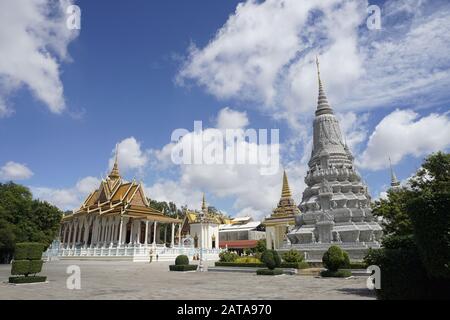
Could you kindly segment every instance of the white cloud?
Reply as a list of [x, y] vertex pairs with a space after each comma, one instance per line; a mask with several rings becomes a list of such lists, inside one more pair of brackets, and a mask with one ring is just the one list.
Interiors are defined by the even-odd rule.
[[[383, 108], [403, 104], [407, 100], [412, 107], [426, 107], [450, 99], [450, 60], [447, 55], [450, 50], [450, 2], [437, 0], [397, 1], [386, 1], [382, 9], [382, 30], [368, 30], [366, 26], [368, 1], [352, 0], [306, 1], [290, 0], [275, 0], [257, 1], [249, 0], [238, 5], [235, 11], [206, 46], [202, 48], [191, 46], [187, 58], [178, 75], [180, 83], [192, 81], [217, 97], [255, 103], [247, 106], [268, 111], [277, 119], [283, 119], [305, 139], [304, 126], [311, 120], [317, 97], [317, 83], [314, 56], [320, 52], [322, 76], [330, 102], [338, 112], [359, 112], [373, 108]], [[361, 131], [355, 139], [361, 140]]]
[[0, 119], [8, 117], [14, 113], [14, 112], [6, 103], [4, 99], [0, 96]]
[[220, 111], [217, 117], [217, 122], [216, 127], [219, 129], [242, 129], [246, 127], [249, 123], [249, 121], [246, 113], [233, 110], [227, 107], [221, 110]]
[[[78, 31], [66, 28], [66, 8], [73, 2], [69, 0], [60, 0], [56, 1], [44, 0], [29, 1], [25, 0], [16, 0], [14, 1], [0, 1], [0, 116], [11, 113], [11, 107], [5, 105], [5, 98], [15, 91], [22, 87], [28, 88], [36, 98], [42, 102], [54, 113], [60, 113], [66, 108], [63, 90], [63, 85], [60, 79], [60, 61], [69, 59], [67, 49], [70, 42], [78, 36]], [[4, 110], [10, 110], [7, 114]]]
[[0, 180], [25, 180], [30, 178], [33, 176], [33, 172], [24, 164], [17, 163], [12, 161], [8, 161], [4, 166], [0, 168]]
[[369, 139], [366, 150], [362, 154], [358, 161], [359, 166], [373, 170], [383, 169], [389, 166], [388, 158], [390, 155], [393, 164], [397, 164], [406, 156], [410, 155], [418, 157], [440, 150], [446, 149], [450, 144], [450, 119], [448, 114], [437, 114], [433, 113], [425, 117], [421, 117], [415, 112], [411, 110], [396, 110], [384, 118], [376, 127]]
[[[119, 169], [124, 171], [133, 170], [138, 170], [138, 172], [142, 172], [142, 171], [148, 163], [149, 159], [149, 152], [141, 149], [141, 143], [133, 137], [130, 137], [125, 139], [118, 143], [118, 159]], [[109, 168], [111, 169], [113, 166], [115, 158], [115, 148], [112, 152], [113, 156], [109, 159]]]
[[[148, 196], [157, 200], [173, 201], [178, 205], [187, 205], [192, 208], [199, 208], [202, 191], [219, 199], [233, 199], [233, 210], [232, 215], [251, 215], [258, 219], [270, 214], [272, 209], [276, 206], [280, 197], [282, 178], [282, 171], [280, 167], [274, 175], [261, 175], [261, 168], [265, 165], [257, 164], [253, 165], [247, 162], [243, 164], [182, 164], [178, 166], [177, 179], [162, 179], [147, 188]], [[241, 128], [249, 124], [246, 114], [227, 108], [220, 110], [216, 126], [223, 128], [233, 126]], [[189, 146], [196, 146], [194, 150], [201, 153], [204, 149], [197, 143], [202, 139], [201, 135], [191, 131], [177, 144], [166, 145], [160, 150], [153, 150], [154, 154], [164, 155], [164, 161], [170, 161], [169, 157], [174, 147], [178, 147], [189, 141]], [[300, 164], [289, 164], [288, 168], [290, 181], [297, 201], [299, 201], [301, 188], [304, 186], [303, 179], [306, 167]], [[237, 144], [237, 149], [247, 154], [247, 160], [261, 152], [262, 145], [243, 141]], [[232, 148], [230, 144], [224, 143], [223, 154], [229, 154]], [[203, 132], [204, 136], [213, 132], [216, 128], [204, 128]]]
[[30, 187], [34, 197], [39, 199], [43, 201], [46, 201], [56, 206], [62, 210], [71, 210], [79, 208], [87, 195], [92, 192], [99, 187], [100, 183], [100, 179], [93, 177], [86, 177], [79, 180], [74, 187], [68, 188], [59, 188], [37, 187]]

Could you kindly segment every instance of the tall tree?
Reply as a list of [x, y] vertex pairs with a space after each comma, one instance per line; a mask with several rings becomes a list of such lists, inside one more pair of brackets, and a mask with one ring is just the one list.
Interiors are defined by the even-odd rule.
[[33, 200], [32, 195], [29, 189], [23, 186], [11, 182], [4, 184], [0, 184], [0, 260], [8, 261], [14, 249], [14, 243], [29, 241], [40, 242], [49, 245], [56, 236], [58, 231], [62, 213], [58, 208], [48, 203], [37, 200]]

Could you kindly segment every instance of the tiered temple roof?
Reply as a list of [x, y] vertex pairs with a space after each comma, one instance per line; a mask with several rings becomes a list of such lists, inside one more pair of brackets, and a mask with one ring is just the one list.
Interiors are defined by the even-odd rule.
[[101, 181], [99, 188], [90, 193], [82, 204], [80, 208], [73, 213], [64, 217], [63, 220], [69, 220], [81, 215], [94, 214], [107, 216], [120, 214], [120, 215], [133, 218], [145, 219], [165, 223], [178, 223], [182, 221], [171, 218], [150, 206], [144, 191], [142, 184], [135, 181], [129, 182], [124, 181], [121, 176], [118, 168], [117, 151], [116, 152], [116, 158], [112, 169], [107, 178]]

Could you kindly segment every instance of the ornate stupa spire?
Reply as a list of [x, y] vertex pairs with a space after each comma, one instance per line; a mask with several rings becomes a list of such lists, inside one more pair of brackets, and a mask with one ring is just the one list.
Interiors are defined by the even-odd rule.
[[205, 194], [203, 192], [202, 203], [202, 208], [201, 206], [202, 211], [205, 211], [207, 209], [206, 204], [205, 198]]
[[294, 201], [292, 197], [292, 194], [289, 185], [288, 178], [286, 172], [287, 171], [284, 171], [283, 176], [283, 182], [282, 187], [281, 198], [276, 209], [273, 210], [273, 216], [287, 216], [299, 214], [300, 212]]
[[284, 171], [283, 176], [283, 181], [282, 192], [281, 197], [284, 198], [291, 198], [292, 196], [291, 191], [289, 185], [288, 178], [286, 172], [287, 171]]
[[318, 116], [324, 114], [333, 114], [333, 111], [330, 105], [329, 105], [321, 79], [320, 69], [320, 65], [318, 56], [316, 56], [317, 73], [318, 75], [319, 90], [318, 103], [316, 112], [316, 116]]
[[297, 244], [302, 251], [317, 249], [317, 253], [323, 254], [322, 250], [328, 249], [328, 244], [344, 242], [350, 245], [348, 250], [353, 249], [358, 250], [362, 248], [367, 249], [368, 245], [362, 244], [372, 242], [373, 246], [377, 246], [382, 233], [381, 227], [374, 218], [370, 206], [370, 197], [367, 186], [355, 168], [353, 156], [347, 143], [343, 138], [339, 122], [327, 100], [321, 78], [319, 59], [316, 59], [317, 68], [319, 96], [313, 124], [313, 148], [310, 161], [308, 163], [309, 169], [305, 179], [306, 186], [299, 208], [303, 213], [296, 221], [296, 227], [287, 235], [292, 244]]
[[115, 159], [113, 167], [108, 177], [113, 180], [119, 179], [120, 177], [120, 175], [118, 167], [118, 146], [116, 143], [115, 158]]
[[392, 188], [396, 188], [400, 187], [400, 182], [398, 180], [393, 168], [391, 158], [389, 157], [390, 166], [391, 178], [391, 186]]

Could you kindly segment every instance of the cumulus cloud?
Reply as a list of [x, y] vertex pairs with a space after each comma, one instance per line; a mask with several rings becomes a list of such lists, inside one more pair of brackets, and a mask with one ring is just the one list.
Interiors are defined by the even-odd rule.
[[370, 137], [366, 148], [358, 160], [359, 166], [367, 169], [376, 170], [387, 168], [389, 164], [388, 159], [390, 155], [393, 164], [397, 164], [406, 156], [410, 155], [418, 157], [440, 150], [446, 149], [450, 144], [450, 119], [448, 114], [439, 114], [433, 113], [425, 117], [421, 117], [414, 111], [407, 109], [405, 110], [397, 110], [388, 115], [378, 124]]
[[34, 197], [39, 199], [43, 201], [46, 201], [56, 206], [62, 210], [71, 210], [76, 209], [81, 206], [82, 203], [87, 195], [99, 187], [100, 183], [100, 179], [93, 177], [85, 177], [77, 182], [75, 186], [68, 188], [59, 188], [37, 187], [30, 187]]
[[[233, 199], [233, 210], [232, 215], [251, 215], [258, 219], [270, 214], [280, 197], [282, 178], [282, 168], [277, 166], [273, 174], [267, 175], [261, 174], [261, 167], [265, 166], [259, 162], [252, 164], [248, 159], [257, 158], [261, 151], [265, 144], [251, 142], [242, 139], [233, 146], [229, 141], [223, 144], [222, 155], [231, 154], [233, 149], [246, 155], [246, 160], [240, 164], [224, 162], [217, 163], [179, 164], [176, 179], [162, 179], [147, 188], [148, 196], [157, 200], [170, 200], [180, 205], [187, 205], [192, 208], [200, 207], [201, 193], [205, 192], [219, 199]], [[246, 114], [229, 108], [224, 108], [218, 114], [216, 124], [217, 128], [206, 128], [201, 133], [195, 132], [189, 132], [177, 143], [164, 146], [159, 152], [160, 155], [165, 154], [164, 160], [169, 157], [169, 151], [186, 146], [194, 146], [193, 151], [202, 154], [205, 150], [199, 142], [203, 139], [202, 134], [207, 136], [219, 132], [218, 128], [243, 127], [247, 126], [249, 122]], [[303, 175], [306, 170], [305, 166], [291, 164], [289, 168], [291, 183], [297, 199], [300, 197], [300, 192], [303, 185]], [[281, 147], [269, 139], [270, 146]], [[243, 138], [244, 130], [237, 137]], [[271, 150], [268, 157], [272, 157]]]
[[24, 164], [17, 163], [12, 161], [8, 161], [4, 166], [0, 168], [0, 179], [3, 180], [25, 180], [30, 178], [33, 176], [33, 172]]
[[320, 54], [322, 76], [330, 102], [338, 112], [359, 112], [374, 108], [403, 104], [407, 100], [411, 106], [425, 107], [450, 99], [448, 88], [450, 84], [450, 61], [447, 54], [450, 50], [450, 3], [441, 0], [387, 1], [382, 6], [382, 30], [369, 30], [366, 26], [368, 1], [352, 0], [306, 1], [288, 0], [273, 0], [259, 1], [249, 0], [240, 4], [207, 45], [202, 48], [192, 45], [185, 62], [178, 75], [179, 83], [194, 82], [219, 98], [250, 102], [245, 105], [276, 111], [271, 113], [277, 119], [284, 119], [296, 131], [302, 130], [311, 118], [316, 103], [317, 81], [314, 60], [316, 53]]
[[78, 31], [66, 28], [66, 8], [73, 2], [69, 0], [37, 0], [31, 1], [18, 0], [14, 1], [0, 1], [0, 8], [0, 117], [12, 114], [11, 106], [6, 105], [5, 98], [18, 89], [24, 87], [30, 90], [35, 97], [46, 105], [52, 113], [61, 113], [66, 107], [63, 91], [63, 85], [60, 78], [60, 62], [69, 60], [67, 49], [70, 42], [78, 36]]
[[[149, 151], [141, 149], [141, 143], [133, 137], [129, 137], [119, 142], [117, 146], [118, 148], [118, 159], [119, 169], [125, 171], [134, 170], [138, 170], [138, 172], [142, 172], [142, 171], [148, 163], [149, 159]], [[112, 168], [115, 160], [115, 154], [116, 150], [114, 149], [112, 152], [112, 156], [109, 161], [109, 165], [110, 169]]]
[[216, 127], [219, 129], [242, 129], [246, 127], [249, 123], [249, 121], [246, 113], [233, 110], [227, 107], [221, 110], [220, 111], [217, 117], [217, 122]]

